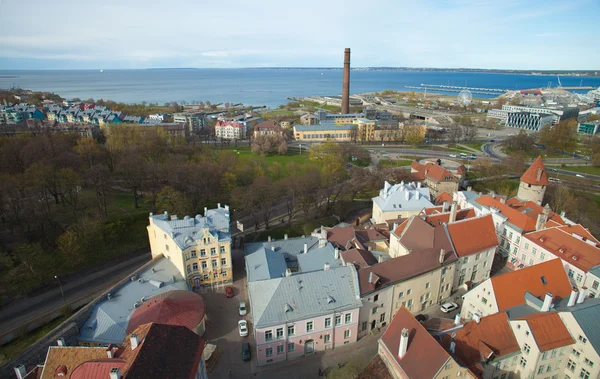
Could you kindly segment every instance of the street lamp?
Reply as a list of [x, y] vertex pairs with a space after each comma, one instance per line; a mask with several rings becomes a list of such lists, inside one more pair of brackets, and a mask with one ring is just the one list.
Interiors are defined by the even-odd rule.
[[62, 284], [59, 278], [56, 275], [54, 276], [57, 281], [58, 281], [62, 297], [63, 301], [66, 307], [67, 303], [66, 300], [62, 286]]

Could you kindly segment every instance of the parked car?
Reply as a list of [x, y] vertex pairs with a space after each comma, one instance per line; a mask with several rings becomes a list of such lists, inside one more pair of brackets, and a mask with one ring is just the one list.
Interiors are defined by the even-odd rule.
[[250, 345], [248, 342], [244, 342], [242, 345], [242, 357], [243, 361], [249, 361], [251, 360], [251, 356]]
[[469, 158], [472, 160], [474, 160], [478, 157], [474, 154], [471, 154]]
[[239, 320], [238, 323], [238, 328], [240, 337], [243, 337], [248, 336], [248, 328], [247, 321], [245, 320]]
[[550, 168], [550, 171], [553, 172], [557, 172], [559, 171], [555, 168]]
[[225, 291], [227, 299], [228, 298], [232, 298], [234, 296], [234, 292], [232, 287], [226, 287]]
[[428, 318], [428, 316], [423, 314], [418, 314], [415, 318], [417, 321], [422, 322], [426, 321]]
[[448, 303], [444, 303], [440, 308], [441, 311], [445, 313], [448, 313], [453, 311], [459, 308], [459, 307], [456, 303], [452, 302], [446, 302]]
[[577, 174], [575, 175], [576, 177], [585, 178], [585, 176], [581, 174]]
[[449, 154], [449, 157], [453, 158], [457, 158], [457, 155], [455, 154]]
[[240, 301], [239, 308], [239, 315], [243, 316], [247, 314], [246, 302], [244, 301]]

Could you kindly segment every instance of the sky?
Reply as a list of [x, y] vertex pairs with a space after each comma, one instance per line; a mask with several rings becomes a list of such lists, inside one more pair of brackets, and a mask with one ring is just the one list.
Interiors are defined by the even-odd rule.
[[304, 0], [300, 1], [280, 0], [144, 0], [0, 0], [0, 69], [122, 69], [187, 67], [202, 68], [273, 67], [341, 67], [343, 60], [343, 48], [352, 48], [352, 67], [409, 67], [583, 70], [600, 70], [600, 28], [596, 27], [600, 14], [599, 0]]

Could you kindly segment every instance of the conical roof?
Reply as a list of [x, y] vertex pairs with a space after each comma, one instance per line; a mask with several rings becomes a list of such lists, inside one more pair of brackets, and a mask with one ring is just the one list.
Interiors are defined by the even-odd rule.
[[530, 166], [521, 177], [520, 180], [525, 183], [533, 185], [544, 186], [548, 184], [548, 177], [541, 156], [538, 156]]

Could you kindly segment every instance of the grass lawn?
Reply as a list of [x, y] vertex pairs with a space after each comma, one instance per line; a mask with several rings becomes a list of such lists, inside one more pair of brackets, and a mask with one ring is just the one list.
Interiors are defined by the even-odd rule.
[[[321, 226], [332, 226], [338, 223], [334, 217], [326, 217], [324, 218], [318, 219], [304, 223], [293, 223], [291, 227], [286, 226], [278, 226], [265, 231], [259, 231], [258, 233], [254, 233], [245, 237], [245, 242], [267, 241], [269, 236], [274, 239], [283, 239], [285, 234], [287, 234], [289, 238], [302, 236], [303, 235], [308, 235], [315, 229]], [[272, 224], [276, 226], [276, 223]]]
[[380, 160], [378, 164], [379, 169], [380, 168], [389, 168], [398, 167], [409, 166], [412, 164], [413, 160], [400, 159], [401, 160], [392, 160], [386, 159], [384, 160]]
[[[289, 152], [285, 155], [269, 155], [263, 157], [267, 165], [270, 165], [276, 162], [280, 163], [284, 167], [291, 162], [301, 165], [317, 164], [317, 163], [309, 159], [307, 150], [303, 148], [301, 156], [298, 150], [287, 151]], [[237, 149], [231, 148], [227, 149], [223, 149], [223, 151], [229, 151], [237, 153], [239, 161], [246, 162], [252, 159], [261, 159], [261, 156], [254, 153], [247, 147], [241, 147]]]
[[319, 103], [320, 102], [310, 101], [306, 100], [299, 103], [307, 107], [313, 107], [323, 109], [328, 111], [332, 113], [337, 113], [341, 112], [341, 107], [336, 106], [332, 105], [328, 105]]
[[597, 175], [600, 176], [600, 167], [598, 167], [589, 165], [587, 166], [570, 166], [562, 167], [559, 169], [570, 171], [587, 174]]
[[0, 347], [0, 365], [3, 365], [7, 361], [22, 352], [39, 339], [43, 337], [66, 319], [64, 316], [58, 318], [46, 325], [28, 333], [27, 334], [12, 341], [11, 342]]
[[478, 150], [482, 150], [482, 146], [488, 142], [463, 142], [465, 143], [461, 143], [461, 144], [472, 148]]
[[291, 117], [295, 116], [295, 115], [294, 111], [283, 109], [273, 109], [275, 110], [271, 110], [260, 112], [261, 116], [265, 117], [272, 116], [282, 116]]

